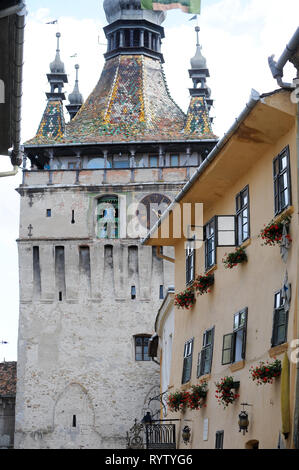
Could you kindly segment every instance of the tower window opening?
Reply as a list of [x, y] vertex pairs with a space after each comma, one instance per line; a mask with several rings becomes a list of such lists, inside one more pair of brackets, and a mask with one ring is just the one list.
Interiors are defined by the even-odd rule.
[[59, 293], [59, 301], [61, 302], [63, 300], [63, 296], [61, 290]]
[[74, 224], [75, 224], [75, 212], [76, 211], [72, 210], [72, 218], [71, 223]]
[[51, 213], [51, 209], [47, 209], [46, 214], [48, 218], [50, 218], [52, 214]]
[[76, 415], [73, 415], [72, 426], [73, 427], [75, 428], [77, 426]]
[[103, 239], [117, 239], [119, 232], [119, 211], [118, 196], [104, 196], [98, 200], [97, 230], [97, 234], [98, 238]]
[[131, 289], [131, 299], [134, 300], [136, 299], [136, 286], [132, 286]]
[[161, 301], [162, 300], [164, 299], [164, 285], [160, 285], [159, 297]]

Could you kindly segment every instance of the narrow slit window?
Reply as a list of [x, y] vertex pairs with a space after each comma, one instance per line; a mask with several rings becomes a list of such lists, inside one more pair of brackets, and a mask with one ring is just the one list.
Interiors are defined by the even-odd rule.
[[73, 415], [72, 426], [73, 427], [75, 428], [77, 425], [76, 415]]
[[131, 289], [131, 299], [134, 300], [136, 299], [136, 286], [132, 286]]
[[63, 300], [63, 296], [61, 290], [59, 293], [59, 301], [61, 302]]
[[76, 211], [72, 210], [72, 216], [71, 223], [74, 224], [75, 224], [75, 212]]
[[46, 214], [47, 218], [50, 218], [52, 214], [51, 211], [51, 209], [47, 209]]
[[164, 298], [164, 285], [160, 285], [160, 292], [159, 296], [160, 300], [163, 300]]

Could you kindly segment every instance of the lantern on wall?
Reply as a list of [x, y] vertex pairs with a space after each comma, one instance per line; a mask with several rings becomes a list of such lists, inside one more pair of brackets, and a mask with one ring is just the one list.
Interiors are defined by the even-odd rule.
[[239, 432], [242, 432], [243, 430], [243, 434], [244, 436], [247, 431], [248, 433], [248, 429], [249, 423], [248, 414], [245, 410], [244, 407], [247, 406], [253, 406], [246, 403], [242, 403], [243, 409], [239, 415], [239, 422], [238, 420], [239, 428]]
[[191, 435], [191, 430], [189, 426], [185, 426], [182, 432], [182, 438], [185, 444], [187, 445], [189, 443]]

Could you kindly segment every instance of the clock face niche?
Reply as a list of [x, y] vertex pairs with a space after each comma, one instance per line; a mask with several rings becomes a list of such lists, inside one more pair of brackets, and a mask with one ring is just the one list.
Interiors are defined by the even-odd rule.
[[142, 199], [138, 206], [138, 209], [136, 214], [142, 227], [147, 228], [145, 229], [150, 230], [170, 204], [171, 204], [171, 200], [166, 196], [162, 194], [157, 193], [149, 194], [149, 195]]

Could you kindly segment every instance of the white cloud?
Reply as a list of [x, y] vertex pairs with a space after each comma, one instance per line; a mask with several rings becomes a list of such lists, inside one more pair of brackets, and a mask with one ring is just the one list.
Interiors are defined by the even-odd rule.
[[[230, 127], [236, 117], [240, 114], [249, 98], [251, 88], [256, 88], [260, 93], [278, 88], [268, 68], [267, 58], [274, 52], [278, 58], [296, 29], [299, 15], [299, 0], [245, 0], [222, 0], [211, 5], [206, 2], [200, 20], [201, 31], [200, 39], [210, 71], [209, 85], [212, 90], [212, 96], [215, 100], [215, 107], [212, 113], [216, 117], [215, 132], [220, 136]], [[0, 318], [0, 340], [7, 339], [12, 343], [8, 346], [0, 346], [0, 358], [16, 360], [18, 305], [18, 269], [16, 240], [18, 233], [19, 195], [13, 190], [20, 182], [20, 175], [14, 178], [0, 179], [0, 257], [1, 261], [0, 280], [1, 311]], [[24, 141], [35, 135], [46, 104], [45, 92], [49, 90], [46, 74], [49, 70], [49, 63], [55, 59], [57, 25], [44, 25], [48, 21], [53, 20], [48, 9], [42, 8], [30, 14], [27, 19], [25, 47], [23, 118], [22, 125]], [[94, 18], [84, 18], [64, 17], [59, 19], [58, 27], [61, 34], [61, 56], [69, 76], [69, 83], [66, 89], [68, 93], [72, 91], [75, 77], [74, 65], [78, 62], [80, 66], [80, 90], [86, 99], [98, 81], [104, 61], [105, 46], [98, 44], [106, 42], [100, 21]], [[167, 21], [166, 37], [163, 43], [163, 51], [166, 62], [164, 67], [171, 94], [183, 110], [187, 110], [189, 99], [188, 88], [192, 86], [188, 71], [190, 67], [190, 59], [195, 53], [196, 36], [194, 30], [195, 22], [188, 22], [189, 17], [177, 11], [176, 16], [181, 22], [181, 26], [173, 26]], [[0, 156], [0, 172], [9, 168], [9, 160]], [[290, 82], [295, 74], [292, 66], [288, 65], [285, 79]], [[75, 53], [79, 54], [77, 59], [69, 58]]]

